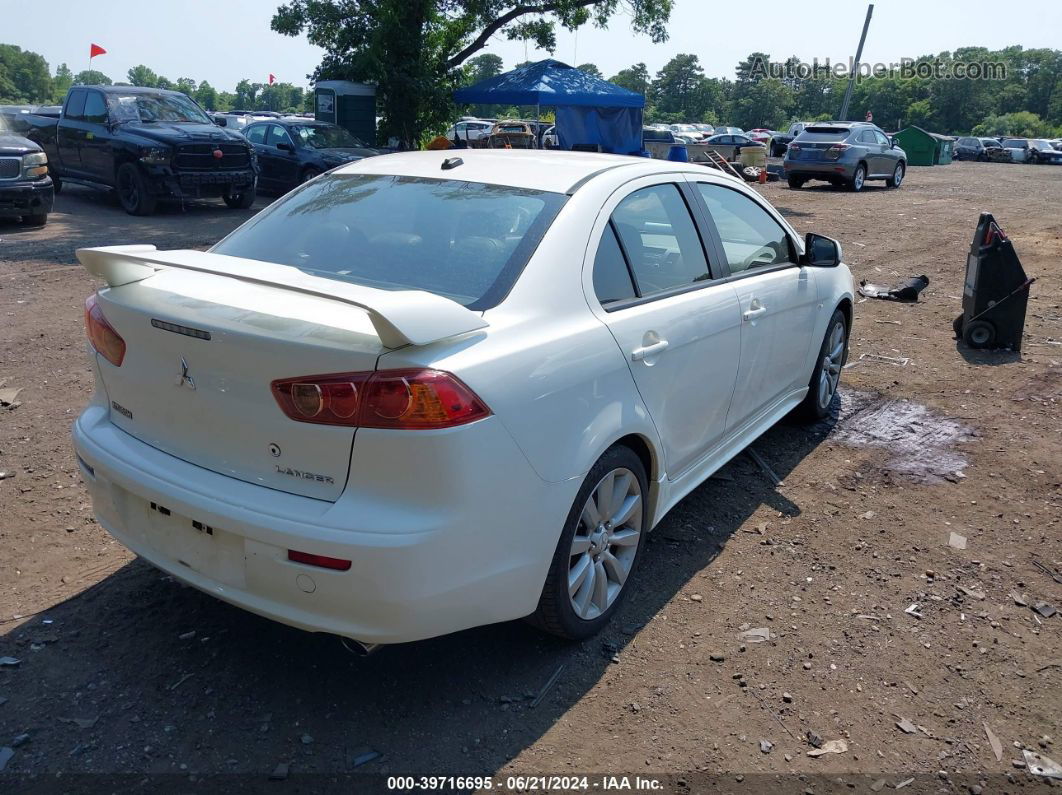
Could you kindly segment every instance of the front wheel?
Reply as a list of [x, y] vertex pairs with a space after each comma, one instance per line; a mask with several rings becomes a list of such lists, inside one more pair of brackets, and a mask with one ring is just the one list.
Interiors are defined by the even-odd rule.
[[119, 167], [116, 177], [116, 188], [119, 201], [122, 207], [128, 214], [140, 216], [150, 215], [155, 212], [157, 204], [157, 198], [151, 191], [148, 181], [139, 168], [134, 163], [124, 163]]
[[234, 209], [247, 209], [252, 206], [256, 198], [256, 192], [254, 187], [250, 187], [239, 192], [229, 192], [224, 195], [223, 199], [227, 206]]
[[841, 372], [847, 358], [848, 346], [847, 324], [844, 313], [838, 308], [832, 315], [827, 328], [809, 384], [809, 390], [803, 401], [797, 406], [795, 413], [802, 419], [812, 422], [819, 421], [828, 415], [839, 385]]
[[528, 620], [545, 631], [572, 640], [582, 640], [595, 634], [608, 622], [625, 596], [648, 530], [647, 475], [640, 458], [628, 447], [616, 446], [608, 450], [590, 470], [577, 496], [559, 540], [536, 611]]
[[310, 181], [324, 172], [314, 167], [307, 167], [302, 173], [299, 180], [300, 184]]
[[36, 214], [32, 214], [23, 216], [23, 222], [31, 226], [42, 227], [47, 225], [48, 213], [40, 213]]
[[905, 165], [901, 162], [897, 164], [891, 177], [888, 181], [888, 186], [892, 188], [899, 188], [905, 176]]
[[858, 192], [862, 190], [864, 186], [866, 178], [866, 167], [862, 164], [858, 164], [853, 176], [849, 183], [850, 189], [854, 192]]

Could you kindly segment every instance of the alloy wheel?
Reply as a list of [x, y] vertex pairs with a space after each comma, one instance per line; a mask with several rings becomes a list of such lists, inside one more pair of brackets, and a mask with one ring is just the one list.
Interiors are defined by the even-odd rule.
[[818, 400], [820, 408], [824, 409], [829, 406], [832, 401], [837, 389], [843, 364], [845, 345], [845, 327], [843, 321], [837, 321], [831, 329], [822, 359], [818, 389]]
[[592, 620], [606, 611], [619, 596], [631, 571], [638, 551], [642, 525], [643, 495], [638, 477], [626, 467], [614, 469], [604, 476], [590, 494], [583, 508], [571, 545], [568, 576], [568, 593], [574, 613], [583, 620]]
[[893, 187], [899, 187], [905, 175], [905, 171], [902, 163], [897, 165], [894, 174], [892, 184], [893, 182]]
[[135, 180], [126, 172], [119, 173], [118, 188], [119, 196], [123, 207], [130, 209], [136, 209], [139, 205], [139, 191]]
[[856, 191], [861, 190], [864, 184], [865, 178], [865, 172], [862, 166], [857, 167], [857, 168], [853, 178], [853, 186]]

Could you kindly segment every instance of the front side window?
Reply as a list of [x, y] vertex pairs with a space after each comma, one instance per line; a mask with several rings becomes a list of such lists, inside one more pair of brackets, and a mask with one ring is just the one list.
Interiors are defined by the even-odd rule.
[[[368, 145], [342, 127], [330, 125], [295, 125], [290, 128], [291, 132], [304, 146], [317, 149], [336, 148], [364, 148]], [[458, 130], [463, 133], [467, 128], [467, 123], [458, 124]]]
[[714, 184], [698, 183], [698, 188], [717, 229], [731, 273], [737, 274], [752, 269], [792, 262], [792, 253], [788, 236], [782, 227], [761, 207], [751, 199], [735, 190]]
[[887, 136], [885, 136], [882, 132], [874, 131], [874, 135], [877, 141], [880, 145], [887, 146], [891, 147], [891, 143]]
[[637, 190], [622, 200], [611, 217], [642, 297], [708, 280], [709, 276], [707, 262], [699, 236], [687, 206], [677, 186], [673, 184], [663, 184]]
[[84, 120], [91, 123], [104, 124], [107, 122], [107, 108], [102, 94], [97, 91], [89, 91], [87, 94], [84, 111]]
[[557, 193], [455, 180], [376, 175], [334, 173], [295, 189], [228, 236], [211, 250], [215, 253], [291, 266], [318, 277], [390, 290], [424, 290], [449, 298], [473, 310], [488, 309], [498, 304], [508, 293], [567, 197]]
[[291, 140], [284, 128], [279, 125], [269, 125], [266, 137], [266, 146], [275, 146], [282, 143], [292, 146]]
[[84, 110], [86, 102], [86, 96], [87, 92], [83, 90], [75, 90], [70, 93], [64, 114], [64, 117], [69, 120], [82, 120], [84, 115]]

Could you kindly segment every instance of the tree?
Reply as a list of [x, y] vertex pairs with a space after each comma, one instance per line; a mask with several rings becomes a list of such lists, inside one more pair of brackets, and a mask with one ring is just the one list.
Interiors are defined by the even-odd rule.
[[66, 95], [74, 80], [74, 75], [65, 62], [58, 66], [53, 80], [52, 102], [62, 102]]
[[134, 86], [147, 87], [157, 87], [159, 82], [159, 77], [155, 72], [145, 65], [138, 65], [129, 69], [127, 73], [128, 82]]
[[[528, 41], [551, 52], [556, 48], [556, 26], [572, 31], [590, 22], [604, 28], [620, 6], [619, 0], [374, 0], [290, 0], [273, 16], [272, 29], [290, 37], [306, 33], [310, 42], [326, 50], [325, 58], [313, 73], [313, 79], [345, 79], [375, 83], [383, 115], [382, 136], [395, 136], [406, 146], [412, 146], [426, 130], [441, 129], [453, 114], [452, 90], [462, 82], [461, 66], [499, 34], [509, 39]], [[674, 0], [625, 0], [623, 5], [634, 31], [649, 35], [654, 42], [666, 41], [666, 26]]]
[[90, 69], [79, 72], [74, 78], [74, 85], [112, 85], [112, 80], [106, 75], [99, 71]]
[[40, 55], [13, 45], [0, 44], [0, 102], [23, 103], [33, 103], [50, 101], [53, 88], [49, 67], [45, 59]]
[[1034, 138], [1051, 136], [1055, 131], [1037, 115], [1027, 111], [1017, 112], [989, 117], [973, 128], [973, 134], [981, 136], [1008, 136]]
[[587, 73], [599, 78], [603, 79], [604, 75], [596, 65], [592, 63], [584, 63], [577, 67], [579, 70]]
[[692, 54], [679, 54], [670, 60], [657, 74], [652, 87], [655, 108], [657, 112], [677, 121], [696, 121], [702, 119], [710, 109], [712, 93], [697, 56]]
[[219, 96], [217, 91], [205, 80], [199, 84], [195, 92], [195, 97], [196, 102], [206, 109], [212, 111], [219, 109]]
[[183, 78], [178, 78], [175, 84], [175, 90], [185, 93], [187, 96], [191, 97], [195, 94], [197, 85], [195, 80], [182, 77]]
[[465, 67], [466, 79], [463, 84], [470, 85], [503, 73], [503, 61], [500, 56], [490, 53], [486, 53], [470, 58]]
[[252, 83], [246, 79], [242, 79], [235, 87], [234, 105], [234, 109], [243, 109], [250, 110], [254, 109], [257, 95], [262, 86], [260, 83]]
[[647, 67], [644, 63], [639, 63], [621, 71], [609, 79], [610, 82], [641, 94], [647, 95], [649, 91], [651, 80]]

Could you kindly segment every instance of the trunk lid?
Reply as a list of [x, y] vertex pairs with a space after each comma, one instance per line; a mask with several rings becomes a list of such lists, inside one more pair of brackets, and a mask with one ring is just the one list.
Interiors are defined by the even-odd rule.
[[272, 380], [305, 375], [373, 370], [384, 347], [364, 309], [274, 286], [242, 283], [209, 273], [166, 268], [145, 279], [100, 291], [98, 299], [102, 312], [127, 345], [125, 357], [120, 368], [97, 356], [114, 424], [141, 441], [191, 463], [245, 481], [304, 496], [333, 501], [343, 493], [356, 429], [296, 422], [284, 415], [269, 389]]

